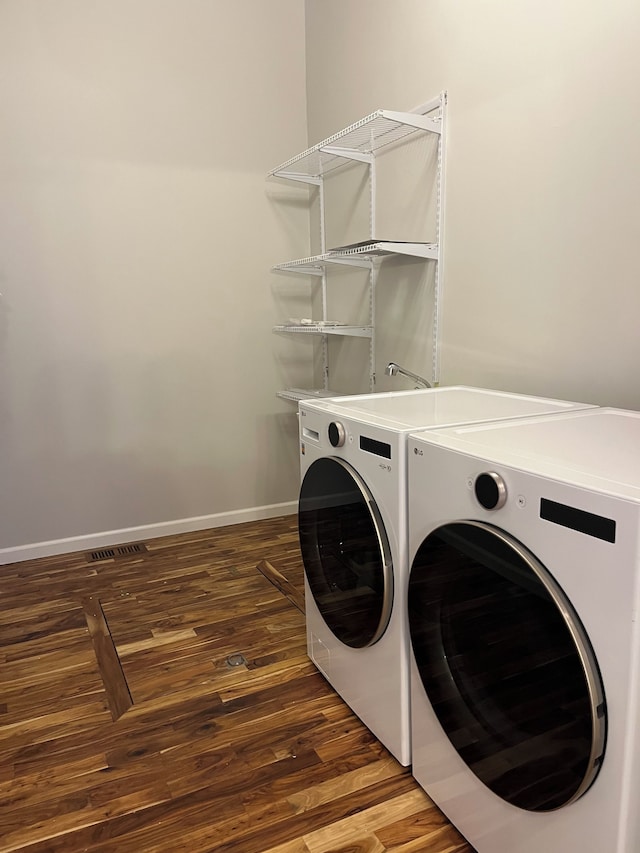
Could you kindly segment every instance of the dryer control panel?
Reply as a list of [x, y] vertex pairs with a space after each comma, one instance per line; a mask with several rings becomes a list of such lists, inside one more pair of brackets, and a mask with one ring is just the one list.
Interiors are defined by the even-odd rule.
[[474, 485], [474, 489], [477, 500], [486, 510], [498, 510], [506, 503], [507, 497], [507, 492], [506, 485], [502, 477], [498, 473], [492, 472], [485, 472], [476, 477]]
[[346, 438], [346, 431], [343, 424], [338, 421], [332, 421], [328, 427], [328, 436], [330, 444], [334, 447], [340, 447], [344, 446]]

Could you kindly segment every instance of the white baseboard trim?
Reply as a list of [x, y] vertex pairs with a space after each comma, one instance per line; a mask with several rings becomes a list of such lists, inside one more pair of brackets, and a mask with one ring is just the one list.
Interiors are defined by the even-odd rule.
[[141, 540], [225, 526], [293, 514], [297, 511], [297, 502], [293, 501], [240, 510], [133, 527], [0, 549], [0, 566], [23, 561], [73, 552], [84, 551]]

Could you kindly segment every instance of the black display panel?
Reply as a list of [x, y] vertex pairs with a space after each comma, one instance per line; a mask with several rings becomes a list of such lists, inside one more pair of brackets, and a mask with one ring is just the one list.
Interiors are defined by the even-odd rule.
[[612, 543], [616, 542], [616, 524], [615, 520], [598, 515], [566, 505], [558, 503], [543, 497], [540, 501], [540, 518], [593, 537]]
[[360, 449], [364, 450], [387, 459], [391, 459], [391, 448], [390, 444], [373, 439], [364, 436], [360, 436]]

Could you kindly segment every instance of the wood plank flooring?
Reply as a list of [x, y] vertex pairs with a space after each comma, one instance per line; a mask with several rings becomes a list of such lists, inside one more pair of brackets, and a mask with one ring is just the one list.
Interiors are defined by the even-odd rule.
[[[0, 850], [30, 853], [175, 853], [385, 853], [474, 853], [409, 775], [359, 721], [315, 669], [306, 656], [304, 618], [298, 607], [303, 586], [295, 516], [147, 541], [148, 551], [96, 562], [78, 553], [0, 567]], [[232, 666], [232, 656], [241, 656], [241, 664]]]

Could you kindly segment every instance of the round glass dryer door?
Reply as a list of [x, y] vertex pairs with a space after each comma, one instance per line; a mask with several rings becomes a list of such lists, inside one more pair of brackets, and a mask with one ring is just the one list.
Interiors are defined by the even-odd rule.
[[515, 806], [538, 813], [557, 809], [577, 799], [588, 789], [598, 772], [604, 755], [606, 717], [603, 687], [594, 654], [577, 614], [549, 572], [520, 543], [490, 525], [467, 521], [447, 524], [435, 529], [423, 542], [412, 565], [408, 592], [410, 633], [414, 656], [428, 700], [452, 745], [474, 774], [497, 795]]
[[317, 607], [330, 630], [343, 643], [355, 649], [372, 645], [383, 635], [390, 617], [393, 597], [393, 575], [389, 545], [380, 514], [372, 495], [362, 479], [350, 465], [337, 458], [321, 458], [312, 463], [303, 479], [299, 501], [299, 532], [302, 555], [309, 587]]

